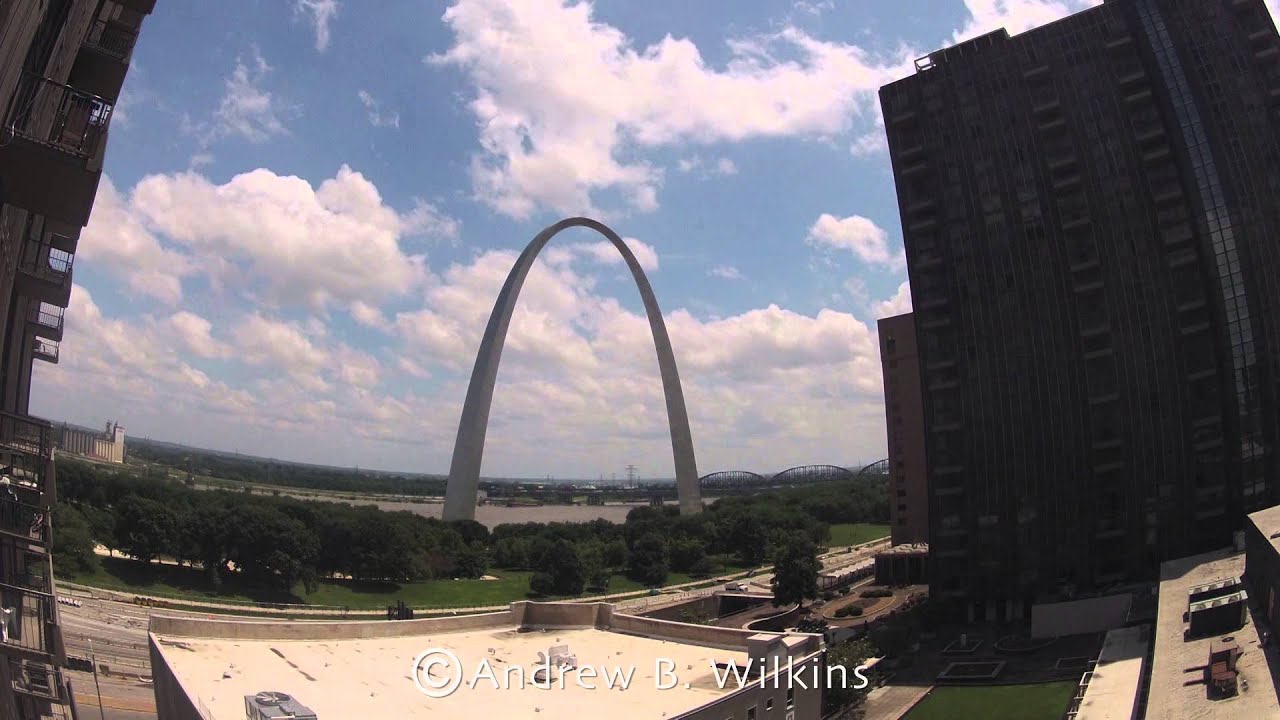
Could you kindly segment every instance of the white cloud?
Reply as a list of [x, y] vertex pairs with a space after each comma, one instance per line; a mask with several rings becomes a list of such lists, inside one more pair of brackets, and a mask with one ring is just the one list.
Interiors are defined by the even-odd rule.
[[278, 97], [264, 87], [264, 82], [272, 69], [255, 46], [249, 59], [239, 58], [231, 74], [225, 81], [224, 93], [213, 115], [213, 124], [203, 123], [190, 127], [199, 136], [202, 146], [206, 146], [218, 138], [235, 135], [258, 145], [276, 137], [290, 134], [281, 117], [291, 112]]
[[680, 143], [709, 143], [778, 136], [824, 137], [844, 133], [873, 107], [877, 87], [908, 72], [910, 51], [879, 58], [859, 47], [817, 40], [794, 27], [729, 41], [731, 60], [721, 68], [709, 66], [693, 42], [668, 36], [654, 45], [638, 48], [621, 30], [594, 19], [590, 3], [567, 4], [561, 0], [458, 0], [443, 16], [455, 35], [454, 46], [427, 61], [464, 70], [475, 88], [470, 108], [481, 126], [481, 151], [473, 161], [472, 176], [477, 196], [501, 212], [522, 219], [543, 205], [565, 213], [595, 212], [594, 192], [619, 190], [634, 210], [655, 208], [663, 173], [631, 150]]
[[399, 114], [394, 112], [383, 112], [378, 101], [369, 93], [364, 90], [359, 90], [357, 96], [366, 109], [368, 120], [373, 127], [390, 127], [399, 128]]
[[740, 280], [745, 279], [742, 273], [735, 266], [729, 265], [718, 265], [708, 271], [708, 275], [714, 277], [731, 280]]
[[[569, 250], [580, 254], [597, 262], [609, 265], [621, 265], [625, 262], [620, 252], [608, 241], [599, 241], [592, 243], [584, 243], [567, 246]], [[659, 269], [659, 260], [656, 250], [650, 245], [632, 237], [624, 237], [623, 241], [636, 258], [641, 267], [647, 274]]]
[[419, 198], [415, 200], [414, 208], [401, 216], [400, 230], [404, 234], [410, 236], [422, 235], [456, 241], [459, 236], [461, 225], [460, 221], [447, 215], [433, 204]]
[[406, 357], [402, 357], [397, 360], [397, 366], [406, 373], [415, 378], [424, 379], [430, 377], [430, 373], [424, 368], [416, 362]]
[[850, 147], [850, 153], [857, 157], [863, 157], [887, 153], [888, 147], [887, 140], [882, 129], [878, 129], [856, 137]]
[[330, 43], [331, 35], [330, 25], [339, 12], [340, 4], [337, 0], [294, 0], [294, 9], [295, 15], [309, 16], [315, 33], [315, 47], [317, 51], [322, 52], [326, 51]]
[[901, 251], [895, 254], [889, 249], [888, 234], [869, 219], [858, 215], [840, 218], [824, 212], [811, 227], [805, 241], [814, 246], [852, 251], [864, 263], [898, 270], [905, 266], [905, 260]]
[[[198, 174], [152, 175], [141, 180], [133, 189], [125, 219], [183, 247], [200, 261], [194, 264], [218, 286], [252, 292], [266, 302], [285, 305], [303, 304], [318, 310], [336, 302], [346, 305], [357, 301], [376, 306], [382, 299], [404, 295], [419, 285], [426, 277], [424, 257], [406, 254], [398, 240], [407, 230], [422, 231], [425, 225], [417, 210], [402, 216], [383, 202], [377, 188], [366, 177], [344, 165], [336, 175], [314, 188], [302, 178], [281, 176], [263, 168], [238, 175], [220, 186]], [[449, 222], [439, 221], [437, 227], [450, 228]]]
[[701, 156], [696, 154], [690, 157], [680, 158], [677, 162], [677, 168], [682, 173], [691, 173], [698, 172], [703, 179], [714, 176], [729, 176], [736, 175], [739, 171], [737, 166], [731, 158], [721, 157], [713, 162], [704, 160]]
[[874, 315], [877, 319], [904, 314], [912, 311], [912, 304], [909, 283], [905, 281], [899, 285], [894, 296], [875, 305], [873, 309]]
[[167, 321], [187, 351], [199, 358], [227, 358], [230, 354], [230, 349], [223, 343], [213, 338], [211, 331], [213, 327], [208, 320], [194, 313], [185, 310], [172, 314]]
[[349, 311], [352, 318], [358, 323], [363, 326], [381, 330], [389, 329], [390, 323], [380, 309], [363, 301], [357, 300], [351, 304]]
[[969, 14], [968, 22], [953, 34], [953, 41], [957, 43], [1004, 27], [1012, 36], [1055, 21], [1075, 12], [1101, 4], [1101, 0], [964, 0]]
[[89, 222], [82, 232], [77, 249], [78, 260], [104, 268], [111, 275], [122, 280], [130, 293], [150, 297], [170, 305], [178, 303], [182, 298], [182, 279], [197, 271], [190, 257], [165, 247], [162, 243], [129, 208], [125, 199], [120, 195], [109, 177], [103, 176]]
[[793, 10], [817, 17], [828, 11], [834, 9], [835, 5], [834, 0], [796, 0], [793, 4]]

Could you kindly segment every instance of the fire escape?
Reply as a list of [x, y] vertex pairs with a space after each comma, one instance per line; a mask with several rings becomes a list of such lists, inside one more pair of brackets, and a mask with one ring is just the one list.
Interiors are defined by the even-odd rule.
[[51, 535], [50, 511], [56, 500], [54, 476], [52, 426], [46, 421], [18, 414], [0, 413], [0, 686], [12, 687], [12, 694], [0, 692], [0, 718], [68, 720], [74, 718], [70, 688], [61, 671], [66, 657], [59, 625], [50, 551]]

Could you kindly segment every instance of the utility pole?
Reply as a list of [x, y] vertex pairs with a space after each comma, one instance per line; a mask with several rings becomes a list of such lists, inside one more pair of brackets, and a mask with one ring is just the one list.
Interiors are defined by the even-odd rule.
[[101, 720], [105, 720], [105, 713], [102, 702], [98, 671], [98, 665], [96, 662], [96, 656], [93, 649], [93, 643], [91, 639], [88, 641], [91, 658], [91, 662], [93, 666], [93, 673], [99, 709]]

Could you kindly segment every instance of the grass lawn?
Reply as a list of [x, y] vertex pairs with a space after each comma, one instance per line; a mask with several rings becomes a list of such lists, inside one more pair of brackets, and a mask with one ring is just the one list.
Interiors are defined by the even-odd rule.
[[[59, 579], [95, 587], [152, 596], [213, 602], [261, 602], [324, 605], [357, 609], [378, 609], [402, 600], [410, 606], [424, 608], [474, 607], [496, 605], [528, 599], [530, 571], [491, 570], [498, 580], [457, 580], [447, 579], [405, 583], [322, 580], [312, 594], [300, 585], [291, 593], [254, 587], [239, 581], [233, 574], [216, 593], [202, 571], [194, 568], [142, 563], [131, 559], [100, 557], [98, 569], [91, 573], [72, 574], [59, 572]], [[647, 588], [621, 574], [614, 574], [606, 591], [587, 594], [600, 594], [642, 591]], [[665, 584], [692, 582], [696, 580], [684, 574], [671, 573]], [[738, 568], [726, 567], [720, 574], [738, 572]]]
[[944, 686], [932, 691], [905, 716], [903, 720], [950, 720], [954, 718], [983, 718], [987, 720], [1060, 720], [1077, 685], [1074, 680], [1039, 684], [974, 687]]
[[890, 535], [890, 529], [888, 525], [861, 523], [848, 523], [830, 525], [831, 538], [829, 543], [829, 547], [841, 547], [861, 544]]

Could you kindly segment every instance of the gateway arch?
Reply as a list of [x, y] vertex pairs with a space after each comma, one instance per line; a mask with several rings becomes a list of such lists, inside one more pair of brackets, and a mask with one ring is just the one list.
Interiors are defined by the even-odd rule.
[[666, 403], [681, 514], [698, 513], [702, 508], [697, 470], [686, 407], [671, 344], [660, 309], [649, 282], [635, 256], [618, 235], [604, 224], [590, 218], [575, 217], [562, 220], [541, 231], [522, 252], [508, 276], [494, 306], [476, 359], [461, 417], [450, 468], [443, 511], [443, 520], [474, 519], [480, 471], [491, 404], [502, 350], [519, 293], [535, 259], [548, 242], [562, 230], [572, 227], [589, 227], [607, 238], [623, 257], [639, 289], [653, 336]]

